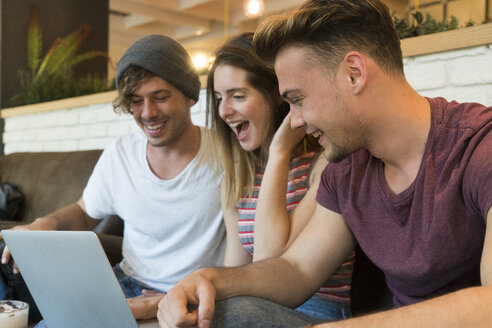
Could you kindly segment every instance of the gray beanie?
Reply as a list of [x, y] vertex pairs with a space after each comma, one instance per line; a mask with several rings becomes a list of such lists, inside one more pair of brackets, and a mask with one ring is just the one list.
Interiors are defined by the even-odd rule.
[[199, 99], [200, 83], [199, 78], [190, 56], [186, 50], [176, 41], [168, 37], [161, 35], [149, 35], [138, 40], [126, 51], [118, 63], [116, 71], [116, 88], [123, 73], [131, 64], [138, 66], [147, 70], [171, 84], [179, 90], [186, 96], [196, 101]]

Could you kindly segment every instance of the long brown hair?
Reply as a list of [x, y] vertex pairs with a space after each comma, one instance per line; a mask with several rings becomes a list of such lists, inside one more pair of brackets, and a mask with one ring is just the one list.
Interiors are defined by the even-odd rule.
[[[207, 81], [207, 124], [218, 133], [220, 143], [218, 152], [223, 160], [225, 171], [224, 182], [227, 205], [235, 204], [242, 195], [251, 194], [253, 188], [256, 166], [267, 163], [268, 149], [259, 148], [253, 151], [247, 151], [242, 148], [233, 131], [219, 116], [219, 108], [214, 88], [214, 75], [216, 68], [220, 65], [229, 65], [245, 71], [248, 84], [261, 93], [270, 106], [272, 120], [268, 136], [272, 136], [278, 128], [289, 111], [289, 104], [282, 100], [278, 90], [278, 81], [273, 69], [257, 56], [252, 47], [253, 33], [244, 33], [232, 39], [216, 51], [214, 61], [209, 71]], [[317, 142], [313, 142], [310, 136], [307, 148], [311, 150], [321, 148]]]

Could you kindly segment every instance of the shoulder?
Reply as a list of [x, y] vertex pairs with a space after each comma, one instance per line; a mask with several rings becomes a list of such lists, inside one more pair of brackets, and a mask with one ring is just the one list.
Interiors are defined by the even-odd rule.
[[146, 143], [146, 138], [142, 131], [135, 131], [134, 133], [119, 136], [110, 142], [105, 148], [101, 157], [103, 159], [112, 161], [117, 160], [119, 161], [123, 158], [128, 158], [132, 159], [136, 158], [141, 151], [144, 151]]
[[350, 184], [359, 183], [367, 176], [372, 176], [368, 172], [373, 172], [376, 167], [376, 163], [380, 160], [375, 159], [367, 150], [362, 149], [352, 154], [343, 160], [337, 163], [327, 163], [321, 173], [321, 183], [326, 187], [331, 186], [331, 188], [348, 188]]
[[377, 174], [377, 164], [379, 160], [375, 158], [366, 150], [360, 150], [337, 163], [328, 163], [323, 170], [321, 174], [320, 182], [316, 198], [317, 202], [322, 206], [340, 214], [339, 201], [354, 191], [358, 190], [358, 186], [372, 181]]
[[139, 147], [141, 147], [142, 143], [146, 143], [146, 139], [145, 134], [141, 131], [135, 131], [129, 134], [121, 135], [117, 137], [109, 143], [106, 149], [113, 149], [118, 150]]
[[457, 129], [470, 132], [477, 131], [492, 123], [492, 107], [487, 107], [478, 103], [459, 103], [455, 101], [448, 101], [443, 98], [427, 98], [430, 104], [433, 120], [436, 124], [448, 129]]

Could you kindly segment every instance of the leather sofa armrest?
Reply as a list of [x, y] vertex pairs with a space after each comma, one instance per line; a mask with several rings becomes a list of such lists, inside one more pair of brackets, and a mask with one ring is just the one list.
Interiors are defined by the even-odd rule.
[[102, 246], [112, 266], [118, 263], [122, 260], [122, 250], [123, 232], [124, 224], [122, 219], [119, 216], [113, 215], [104, 218], [93, 230], [98, 236]]
[[113, 215], [109, 216], [108, 216], [101, 220], [101, 221], [93, 230], [95, 233], [100, 234], [108, 234], [112, 235], [123, 236], [123, 231], [124, 225], [122, 220], [119, 216]]
[[102, 234], [98, 234], [99, 239], [108, 259], [112, 266], [118, 263], [122, 260], [122, 245], [123, 237], [104, 233], [100, 233]]

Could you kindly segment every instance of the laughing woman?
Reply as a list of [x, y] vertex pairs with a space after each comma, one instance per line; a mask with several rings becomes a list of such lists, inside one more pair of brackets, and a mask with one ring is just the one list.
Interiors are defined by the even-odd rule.
[[[255, 54], [252, 48], [252, 33], [246, 33], [235, 38], [217, 50], [215, 60], [209, 72], [207, 84], [207, 115], [211, 120], [211, 126], [218, 132], [221, 141], [220, 150], [226, 170], [222, 186], [222, 202], [227, 231], [227, 247], [225, 259], [225, 266], [236, 266], [283, 254], [305, 226], [316, 205], [315, 197], [321, 172], [327, 163], [323, 156], [321, 147], [312, 135], [306, 135], [304, 130], [293, 131], [290, 127], [289, 104], [283, 101], [278, 92], [278, 83], [274, 71], [263, 63]], [[350, 298], [349, 293], [354, 261], [352, 254], [314, 295], [296, 309], [309, 315], [327, 320], [338, 320], [350, 317]]]

